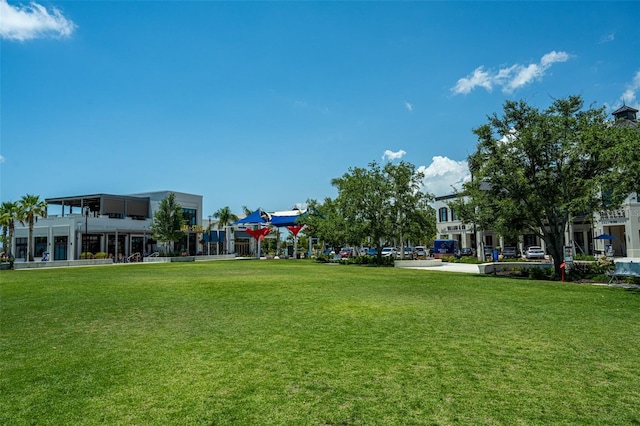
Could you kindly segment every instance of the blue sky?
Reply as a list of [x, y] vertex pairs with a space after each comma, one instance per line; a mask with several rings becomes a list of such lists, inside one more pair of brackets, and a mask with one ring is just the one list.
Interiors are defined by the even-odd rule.
[[521, 100], [546, 108], [552, 99], [580, 93], [587, 105], [606, 106], [610, 112], [624, 103], [640, 109], [640, 2], [373, 2], [53, 1], [19, 2], [0, 0], [1, 69], [0, 169], [2, 201], [16, 200], [26, 193], [49, 197], [103, 193], [125, 194], [161, 190], [173, 190], [204, 195], [204, 217], [225, 206], [239, 213], [242, 207], [287, 210], [295, 204], [337, 195], [330, 180], [345, 173], [349, 167], [403, 159], [425, 170], [425, 190], [442, 196], [467, 175], [466, 160], [477, 144], [471, 129], [480, 125], [508, 99]]

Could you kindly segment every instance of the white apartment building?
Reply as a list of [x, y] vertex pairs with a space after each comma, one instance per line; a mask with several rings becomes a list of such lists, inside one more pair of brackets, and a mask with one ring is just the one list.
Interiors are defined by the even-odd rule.
[[[630, 194], [620, 208], [603, 211], [595, 214], [591, 222], [586, 218], [576, 218], [565, 232], [565, 238], [566, 244], [575, 246], [576, 253], [592, 254], [603, 254], [606, 248], [610, 245], [613, 250], [614, 256], [640, 258], [640, 182], [638, 182], [638, 190]], [[533, 244], [545, 248], [544, 242], [534, 235], [522, 235], [519, 241], [506, 241], [494, 232], [490, 230], [481, 230], [473, 225], [461, 222], [456, 213], [449, 204], [457, 195], [446, 195], [435, 198], [437, 238], [458, 240], [460, 247], [467, 247], [475, 249], [479, 253], [483, 253], [484, 248], [492, 248], [509, 246], [518, 248], [522, 251]], [[637, 110], [626, 105], [611, 113], [615, 118], [615, 125], [627, 126], [640, 128], [636, 116]], [[610, 235], [613, 239], [596, 239], [597, 236]]]

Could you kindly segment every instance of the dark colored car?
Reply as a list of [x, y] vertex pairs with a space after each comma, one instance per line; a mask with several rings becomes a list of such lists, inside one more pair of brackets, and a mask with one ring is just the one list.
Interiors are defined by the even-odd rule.
[[463, 256], [473, 256], [473, 252], [471, 248], [465, 247], [460, 250], [460, 255]]

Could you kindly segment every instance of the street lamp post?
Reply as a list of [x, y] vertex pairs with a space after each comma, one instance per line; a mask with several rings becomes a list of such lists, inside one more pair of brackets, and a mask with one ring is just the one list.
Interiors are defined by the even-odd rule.
[[211, 223], [212, 216], [210, 214], [208, 217], [209, 223], [208, 221], [208, 226], [209, 236], [207, 245], [208, 251], [208, 255], [210, 255], [210, 248], [212, 236]]

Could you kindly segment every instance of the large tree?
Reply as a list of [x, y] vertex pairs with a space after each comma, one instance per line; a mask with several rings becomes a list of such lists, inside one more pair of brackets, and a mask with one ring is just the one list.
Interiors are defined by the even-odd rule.
[[339, 209], [335, 200], [327, 197], [322, 204], [316, 200], [307, 200], [307, 207], [308, 214], [298, 217], [299, 222], [306, 225], [305, 232], [308, 235], [318, 239], [333, 249], [338, 249], [338, 247], [347, 244], [347, 223], [343, 215]]
[[[492, 229], [503, 235], [522, 233], [535, 234], [544, 241], [558, 274], [563, 259], [564, 234], [570, 221], [577, 216], [589, 216], [595, 211], [602, 208], [601, 185], [610, 179], [611, 173], [617, 170], [614, 158], [621, 160], [620, 142], [603, 109], [583, 109], [583, 100], [578, 95], [554, 100], [549, 108], [541, 110], [524, 102], [505, 101], [502, 115], [492, 114], [487, 123], [473, 130], [478, 138], [477, 151], [468, 158], [473, 179], [464, 185], [462, 194], [469, 202], [460, 201], [456, 206], [464, 221], [477, 224], [484, 229]], [[616, 192], [628, 194], [634, 189], [620, 181]]]
[[346, 235], [350, 243], [358, 243], [369, 237], [373, 244], [378, 250], [378, 262], [381, 263], [381, 252], [382, 244], [391, 234], [392, 225], [391, 220], [391, 206], [392, 188], [379, 164], [371, 162], [368, 169], [359, 167], [353, 167], [341, 177], [332, 180], [332, 185], [338, 189], [337, 205], [344, 217], [347, 231]]
[[168, 196], [160, 201], [158, 209], [154, 214], [153, 221], [151, 225], [151, 230], [155, 239], [161, 242], [166, 246], [168, 242], [170, 245], [170, 250], [173, 251], [174, 243], [180, 240], [185, 234], [182, 229], [186, 222], [183, 213], [182, 206], [176, 202], [175, 193], [169, 193]]
[[[399, 245], [403, 248], [409, 240], [419, 241], [433, 237], [435, 233], [435, 215], [430, 214], [433, 210], [427, 203], [432, 200], [432, 196], [421, 191], [424, 175], [421, 171], [417, 171], [412, 164], [403, 161], [398, 164], [387, 163], [383, 169], [392, 190], [391, 213], [391, 219], [393, 235], [399, 240]], [[404, 258], [404, 249], [401, 249], [401, 257]]]
[[385, 241], [399, 240], [402, 245], [406, 230], [411, 230], [415, 220], [425, 217], [414, 213], [425, 209], [430, 196], [420, 191], [423, 175], [411, 164], [403, 161], [397, 164], [387, 163], [382, 167], [373, 161], [368, 168], [353, 167], [341, 177], [332, 180], [332, 184], [339, 190], [336, 203], [346, 222], [347, 236], [350, 241], [360, 242], [369, 237], [378, 251], [378, 262], [381, 262], [382, 245]]
[[[225, 229], [229, 225], [234, 222], [238, 220], [238, 216], [231, 212], [231, 209], [227, 206], [221, 208], [212, 215], [218, 220], [218, 229]], [[228, 253], [228, 241], [227, 232], [225, 232], [225, 239], [224, 254]]]
[[39, 195], [25, 194], [18, 203], [18, 219], [23, 226], [26, 222], [28, 225], [28, 240], [27, 245], [28, 261], [34, 261], [33, 252], [33, 233], [34, 225], [37, 221], [39, 217], [47, 217], [47, 204], [44, 200], [40, 200]]
[[11, 246], [15, 230], [15, 221], [18, 220], [19, 210], [19, 206], [18, 202], [5, 201], [0, 205], [0, 226], [2, 226], [2, 242], [4, 255], [8, 257], [12, 257]]

